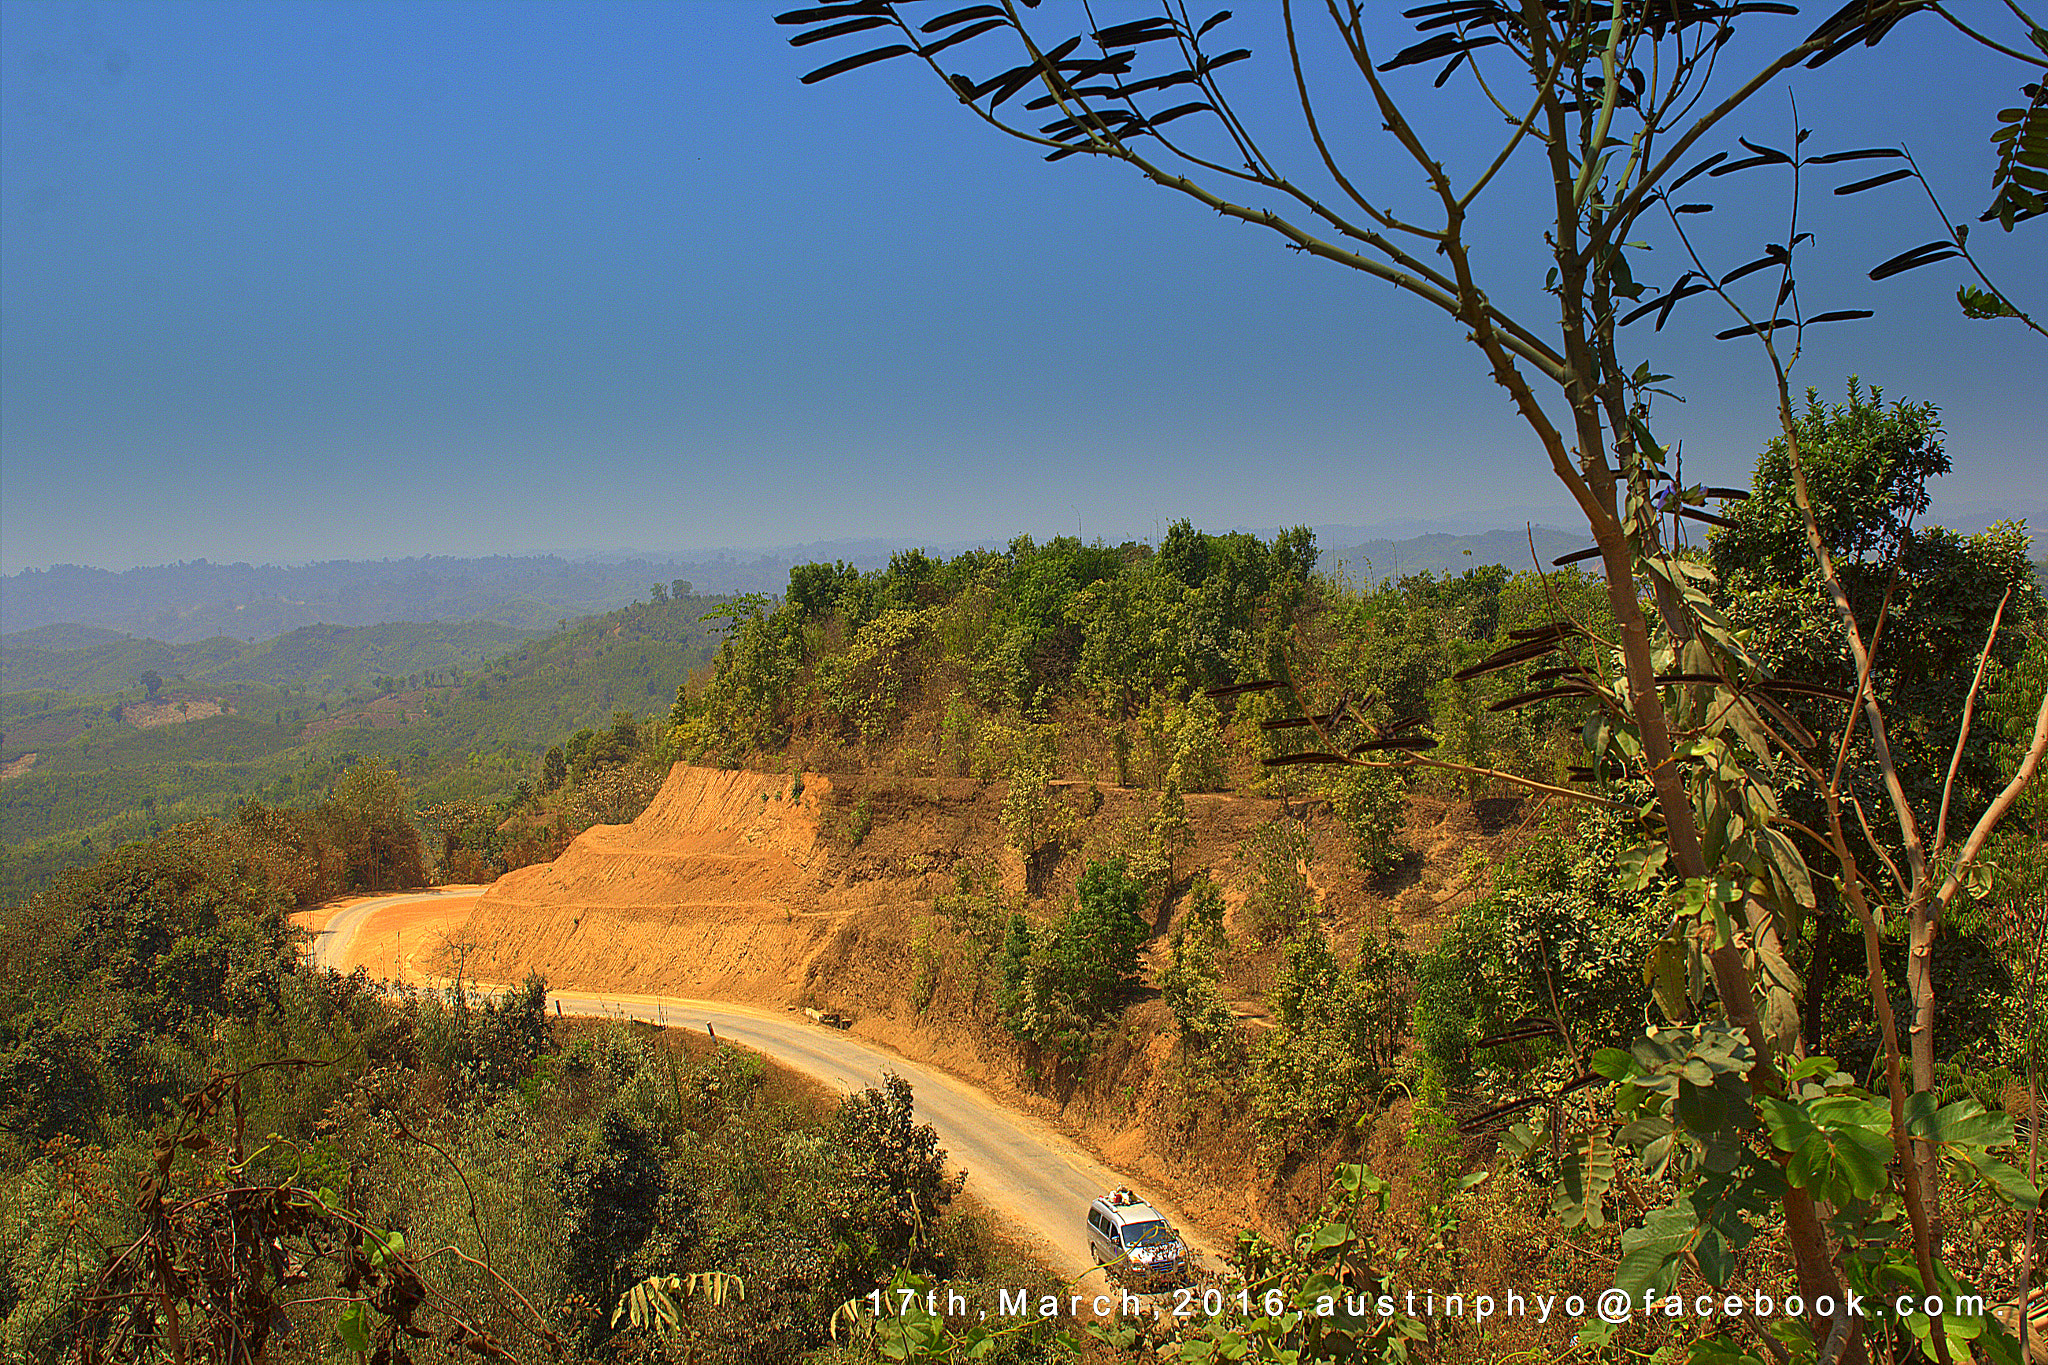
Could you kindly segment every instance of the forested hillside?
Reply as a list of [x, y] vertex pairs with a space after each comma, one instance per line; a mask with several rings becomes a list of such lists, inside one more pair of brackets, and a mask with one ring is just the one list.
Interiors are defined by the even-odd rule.
[[[703, 1360], [789, 1362], [829, 1345], [833, 1310], [903, 1268], [983, 1302], [1000, 1286], [1055, 1289], [954, 1204], [960, 1189], [902, 1083], [839, 1099], [771, 1073], [751, 1054], [642, 1027], [565, 1025], [547, 1013], [545, 984], [535, 977], [501, 1000], [399, 991], [310, 969], [287, 913], [328, 862], [406, 879], [389, 777], [353, 783], [308, 818], [184, 824], [63, 878], [29, 907], [0, 917], [0, 1356], [52, 1363], [93, 1342], [115, 1359], [494, 1359], [651, 1359], [673, 1327]], [[675, 1322], [615, 1321], [612, 1309], [637, 1284], [675, 1310]], [[1010, 1342], [1043, 1346], [1055, 1324], [1014, 1324]], [[717, 1291], [669, 1281], [710, 1272]]]
[[472, 667], [535, 633], [488, 621], [388, 622], [371, 626], [309, 625], [254, 644], [226, 636], [180, 645], [130, 637], [103, 639], [73, 647], [37, 643], [62, 636], [60, 626], [0, 637], [0, 687], [9, 692], [41, 689], [86, 694], [117, 693], [134, 686], [148, 673], [196, 684], [256, 683], [278, 688], [302, 688], [324, 696], [384, 676], [402, 678], [423, 672]]
[[[0, 754], [10, 773], [0, 785], [0, 828], [6, 840], [0, 899], [16, 901], [51, 875], [179, 821], [221, 814], [242, 798], [297, 805], [320, 799], [350, 764], [374, 757], [401, 771], [425, 804], [461, 799], [496, 801], [512, 796], [520, 781], [538, 782], [541, 754], [579, 729], [613, 724], [619, 713], [664, 715], [682, 680], [713, 657], [717, 625], [700, 619], [723, 599], [670, 595], [664, 587], [660, 598], [583, 620], [473, 666], [420, 664], [466, 639], [486, 639], [503, 628], [397, 626], [296, 632], [240, 655], [228, 651], [204, 679], [147, 669], [117, 691], [83, 695], [46, 689], [6, 694]], [[326, 681], [343, 660], [351, 671], [382, 663], [393, 669], [338, 683]], [[240, 669], [271, 672], [279, 685], [227, 680]], [[92, 645], [92, 651], [131, 649], [146, 641]]]
[[76, 623], [176, 643], [190, 643], [221, 636], [260, 641], [309, 624], [368, 625], [396, 621], [482, 620], [525, 630], [551, 629], [561, 618], [611, 610], [644, 593], [649, 582], [671, 583], [688, 577], [684, 567], [664, 559], [570, 560], [557, 556], [500, 556], [480, 559], [441, 557], [376, 561], [336, 561], [289, 568], [199, 561], [114, 571], [69, 565], [23, 570], [0, 581], [0, 617], [9, 633], [60, 623]]
[[[142, 731], [164, 780], [192, 781], [205, 746], [246, 743], [245, 773], [291, 763], [227, 819], [181, 823], [70, 873], [0, 921], [0, 1080], [13, 1193], [0, 1206], [10, 1347], [47, 1356], [81, 1294], [146, 1305], [155, 1268], [101, 1278], [77, 1246], [140, 1244], [174, 1267], [202, 1246], [98, 1191], [116, 1166], [158, 1160], [161, 1196], [207, 1210], [228, 1177], [282, 1217], [315, 1284], [337, 1283], [313, 1330], [373, 1344], [417, 1327], [526, 1354], [668, 1350], [613, 1306], [668, 1293], [686, 1339], [716, 1359], [828, 1359], [832, 1307], [900, 1271], [978, 1294], [1034, 1278], [948, 1208], [952, 1191], [903, 1093], [875, 1092], [835, 1107], [776, 1101], [757, 1067], [645, 1034], [565, 1029], [547, 1019], [537, 978], [501, 1002], [443, 1001], [300, 968], [282, 912], [338, 892], [491, 876], [558, 851], [577, 828], [631, 819], [676, 758], [764, 768], [785, 799], [801, 799], [804, 771], [833, 772], [820, 877], [891, 888], [887, 932], [843, 924], [832, 974], [870, 1010], [958, 1039], [1045, 1101], [1123, 1115], [1192, 1182], [1256, 1157], [1268, 1220], [1341, 1222], [1240, 1250], [1258, 1284], [1309, 1285], [1343, 1245], [1373, 1256], [1432, 1245], [1411, 1274], [1442, 1289], [1470, 1270], [1525, 1274], [1550, 1179], [1543, 1115], [1484, 1117], [1575, 1082], [1586, 1051], [1625, 1045], [1655, 997], [1639, 966], [1669, 925], [1673, 881], [1640, 865], [1640, 791], [1587, 748], [1583, 693], [1559, 687], [1542, 622], [1569, 619], [1596, 645], [1613, 628], [1605, 585], [1568, 570], [1417, 575], [1365, 590], [1317, 575], [1312, 536], [1207, 535], [1181, 522], [1156, 547], [1055, 541], [945, 559], [905, 550], [881, 570], [803, 564], [779, 601], [669, 602], [638, 605], [526, 644], [475, 673], [385, 693], [304, 725], [345, 727], [265, 750], [261, 717], [221, 715]], [[2023, 531], [1966, 536], [1896, 523], [1892, 489], [1830, 531], [1884, 542], [1847, 574], [1855, 597], [1890, 594], [1895, 660], [1875, 676], [1905, 746], [1938, 743], [2000, 600], [2017, 628], [1993, 653], [1980, 730], [1957, 770], [1971, 808], [2007, 777], [2048, 661]], [[2002, 905], [2038, 877], [2039, 810], [2000, 844], [1984, 908], [1956, 915], [1941, 948], [1939, 1100], [1972, 1111], [2016, 1103], [2011, 1059], [2042, 1044], [2022, 997], [2024, 947]], [[1815, 681], [1788, 718], [1825, 706], [1846, 662], [1807, 626], [1821, 601], [1786, 565], [1785, 486], [1767, 459], [1753, 495], [1688, 561], [1762, 657]], [[1862, 977], [1842, 967], [1856, 934], [1835, 894], [1820, 886], [1799, 960], [1805, 1045], [1860, 1071], [1882, 1060]], [[1440, 1359], [1567, 1351], [1574, 1328], [1441, 1325]], [[1609, 1272], [1623, 1250], [1606, 1220], [1551, 1249], [1534, 1283], [1564, 1290]], [[2014, 1226], [2008, 1206], [1963, 1189], [1950, 1254], [1979, 1266]], [[1017, 1324], [995, 1347], [1047, 1359], [1056, 1323]], [[390, 1249], [357, 1265], [318, 1252], [353, 1227]], [[485, 1254], [436, 1269], [387, 1239], [402, 1230], [405, 1249], [458, 1243]], [[1397, 765], [1389, 771], [1285, 760], [1335, 746]], [[502, 746], [452, 768], [424, 739]], [[648, 1276], [737, 1275], [732, 1297]], [[946, 800], [993, 811], [994, 850]], [[437, 1287], [427, 1298], [381, 1297], [382, 1276]], [[1426, 920], [1371, 911], [1391, 896], [1435, 907]], [[1466, 847], [1421, 840], [1430, 820], [1472, 832]], [[678, 650], [712, 657], [713, 666], [676, 687]], [[65, 744], [111, 742], [103, 714]], [[35, 725], [55, 725], [64, 699], [43, 695]], [[1590, 807], [1547, 802], [1567, 788], [1596, 795]]]

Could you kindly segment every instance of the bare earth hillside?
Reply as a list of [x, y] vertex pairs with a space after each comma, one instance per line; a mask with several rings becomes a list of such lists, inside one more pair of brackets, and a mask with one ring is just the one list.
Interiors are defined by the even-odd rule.
[[813, 778], [801, 801], [787, 801], [788, 780], [749, 773], [677, 766], [650, 807], [631, 826], [595, 826], [576, 839], [559, 859], [503, 875], [481, 898], [464, 932], [479, 945], [470, 970], [483, 979], [514, 980], [533, 967], [560, 989], [620, 989], [781, 1004], [791, 999], [789, 984], [816, 956], [844, 911], [818, 909], [819, 876], [827, 859], [819, 843], [818, 814], [831, 789], [827, 779]]
[[[469, 976], [511, 982], [536, 969], [558, 990], [620, 991], [726, 1000], [781, 1010], [809, 1006], [846, 1013], [856, 1035], [970, 1080], [1059, 1128], [1112, 1163], [1168, 1193], [1212, 1232], [1252, 1223], [1274, 1229], [1312, 1204], [1327, 1174], [1314, 1161], [1277, 1173], [1249, 1147], [1234, 1117], [1187, 1112], [1172, 1087], [1175, 1030], [1171, 1013], [1153, 990], [1144, 988], [1081, 1081], [1052, 1094], [1027, 1073], [1008, 1039], [989, 1023], [985, 987], [969, 961], [975, 949], [936, 908], [959, 862], [997, 868], [1010, 892], [1024, 889], [1023, 867], [997, 827], [1003, 784], [961, 780], [808, 775], [796, 800], [785, 776], [677, 765], [652, 805], [631, 825], [590, 828], [555, 861], [505, 874], [478, 899], [466, 922], [439, 920], [448, 938], [470, 942]], [[1310, 879], [1334, 942], [1355, 942], [1358, 929], [1394, 918], [1419, 945], [1434, 940], [1442, 913], [1473, 894], [1472, 869], [1527, 829], [1535, 809], [1517, 798], [1456, 803], [1426, 796], [1410, 799], [1406, 840], [1417, 855], [1392, 876], [1372, 880], [1347, 868], [1336, 831], [1322, 828]], [[1227, 888], [1227, 925], [1236, 930], [1245, 888], [1233, 855], [1254, 827], [1289, 812], [1278, 799], [1218, 793], [1187, 798], [1197, 842], [1179, 867], [1210, 867]], [[1078, 842], [1044, 878], [1042, 906], [1072, 891], [1090, 831], [1151, 809], [1156, 793], [1108, 787]], [[1241, 1018], [1258, 1028], [1277, 951], [1243, 947], [1223, 984]], [[1160, 964], [1175, 909], [1160, 913], [1148, 955]], [[872, 822], [857, 843], [847, 833], [857, 799]], [[419, 968], [412, 937], [428, 938], [425, 922], [407, 929], [406, 955]], [[912, 983], [936, 975], [936, 987], [920, 994]]]

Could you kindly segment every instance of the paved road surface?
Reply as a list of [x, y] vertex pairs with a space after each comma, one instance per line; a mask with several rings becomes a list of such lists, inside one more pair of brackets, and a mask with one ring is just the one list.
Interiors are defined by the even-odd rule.
[[[1092, 1268], [1083, 1243], [1088, 1203], [1110, 1189], [1141, 1184], [1110, 1169], [1038, 1121], [1009, 1109], [975, 1086], [792, 1013], [779, 1013], [745, 1005], [670, 997], [563, 991], [550, 993], [551, 1004], [563, 1015], [626, 1018], [712, 1032], [720, 1039], [749, 1047], [847, 1094], [879, 1084], [885, 1071], [902, 1075], [913, 1087], [918, 1117], [936, 1129], [953, 1165], [969, 1172], [968, 1187], [985, 1206], [1009, 1221], [1050, 1268], [1075, 1276]], [[317, 965], [340, 967], [357, 931], [376, 910], [433, 897], [410, 893], [378, 898], [340, 912], [316, 938], [313, 951]], [[1210, 1267], [1222, 1264], [1214, 1247], [1188, 1233], [1184, 1220], [1169, 1204], [1154, 1200]]]
[[321, 930], [314, 932], [311, 948], [312, 959], [317, 967], [345, 970], [355, 935], [373, 914], [386, 908], [417, 902], [429, 902], [440, 899], [479, 895], [489, 888], [483, 885], [451, 885], [427, 891], [414, 890], [365, 900], [336, 913]]

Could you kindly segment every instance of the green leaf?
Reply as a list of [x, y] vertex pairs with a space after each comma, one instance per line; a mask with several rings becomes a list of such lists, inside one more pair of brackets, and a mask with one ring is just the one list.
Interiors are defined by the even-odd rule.
[[1786, 1083], [1790, 1086], [1795, 1086], [1815, 1076], [1827, 1076], [1834, 1072], [1837, 1064], [1834, 1058], [1816, 1054], [1793, 1063], [1785, 1073]]
[[1767, 827], [1760, 830], [1762, 850], [1765, 856], [1792, 892], [1795, 899], [1800, 906], [1810, 909], [1817, 905], [1806, 863], [1797, 846], [1781, 831]]
[[1907, 1106], [1908, 1130], [1914, 1137], [1957, 1146], [1984, 1148], [2007, 1146], [2015, 1140], [2011, 1119], [2008, 1115], [1988, 1113], [1976, 1100], [1962, 1100], [1935, 1111], [1933, 1096], [1927, 1092], [1917, 1092], [1911, 1096]]
[[1796, 1152], [1815, 1135], [1816, 1129], [1806, 1111], [1799, 1105], [1775, 1097], [1767, 1096], [1762, 1098], [1759, 1109], [1773, 1143], [1778, 1150], [1788, 1153]]
[[[1726, 1098], [1711, 1082], [1713, 1074], [1703, 1062], [1691, 1062], [1687, 1068], [1687, 1082], [1681, 1084], [1673, 1113], [1679, 1123], [1697, 1137], [1715, 1133], [1727, 1126], [1729, 1116]], [[1708, 1084], [1699, 1084], [1691, 1074], [1695, 1069], [1707, 1078]]]
[[1628, 890], [1639, 892], [1648, 888], [1668, 860], [1668, 847], [1661, 843], [1643, 843], [1625, 850], [1616, 857], [1617, 873]]
[[1738, 1253], [1757, 1236], [1758, 1220], [1768, 1217], [1770, 1206], [1784, 1194], [1785, 1184], [1775, 1165], [1739, 1150], [1739, 1164], [1722, 1174], [1711, 1175], [1696, 1186], [1688, 1197], [1702, 1229], [1693, 1249], [1695, 1259], [1708, 1281], [1718, 1287], [1725, 1285], [1736, 1269]]
[[2019, 312], [1999, 296], [1988, 291], [1965, 285], [1958, 288], [1957, 300], [1964, 315], [1972, 320], [1985, 320], [2019, 316]]
[[1794, 1152], [1788, 1170], [1792, 1183], [1821, 1197], [1838, 1203], [1850, 1198], [1869, 1199], [1883, 1182], [1892, 1147], [1885, 1136], [1855, 1126], [1820, 1129]]
[[1994, 1159], [1977, 1150], [1968, 1154], [1969, 1163], [2007, 1202], [2021, 1209], [2034, 1210], [2040, 1207], [2042, 1193], [2024, 1173], [2012, 1166]]
[[1667, 936], [1658, 942], [1644, 968], [1644, 974], [1659, 1008], [1668, 1020], [1680, 1020], [1688, 1014], [1687, 969], [1688, 954], [1684, 941]]
[[1615, 1174], [1613, 1149], [1605, 1133], [1597, 1130], [1580, 1139], [1566, 1159], [1552, 1198], [1552, 1210], [1567, 1228], [1583, 1225], [1596, 1229], [1605, 1225], [1603, 1197], [1613, 1183]]
[[1618, 1082], [1639, 1073], [1641, 1069], [1630, 1054], [1615, 1048], [1602, 1048], [1593, 1055], [1590, 1065], [1594, 1072], [1611, 1081]]
[[1689, 1203], [1656, 1209], [1640, 1228], [1624, 1230], [1621, 1237], [1623, 1255], [1615, 1276], [1615, 1286], [1639, 1300], [1646, 1291], [1654, 1288], [1661, 1294], [1674, 1283], [1680, 1257], [1697, 1227], [1696, 1217]]
[[1704, 1135], [1702, 1141], [1704, 1149], [1702, 1164], [1707, 1171], [1717, 1174], [1725, 1174], [1735, 1169], [1747, 1154], [1748, 1150], [1738, 1133], [1729, 1128], [1722, 1128]]
[[1768, 1365], [1765, 1361], [1744, 1349], [1726, 1336], [1718, 1336], [1695, 1342], [1690, 1346], [1685, 1365]]
[[360, 1301], [352, 1301], [342, 1312], [337, 1322], [337, 1333], [345, 1348], [366, 1354], [371, 1346], [366, 1319], [365, 1305]]
[[1889, 1143], [1890, 1114], [1887, 1106], [1874, 1100], [1851, 1095], [1827, 1095], [1804, 1106], [1815, 1123], [1830, 1128], [1853, 1128], [1876, 1133]]

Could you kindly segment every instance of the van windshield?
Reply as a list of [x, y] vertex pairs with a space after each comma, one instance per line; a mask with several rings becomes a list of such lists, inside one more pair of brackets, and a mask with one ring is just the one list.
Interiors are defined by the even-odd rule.
[[1164, 1221], [1154, 1220], [1126, 1225], [1122, 1231], [1122, 1242], [1126, 1247], [1142, 1246], [1161, 1246], [1171, 1244], [1174, 1239], [1171, 1229]]

